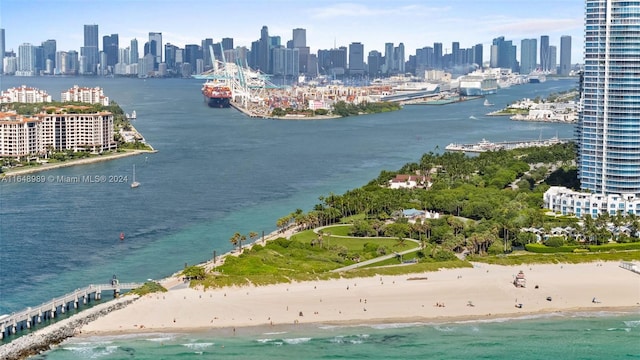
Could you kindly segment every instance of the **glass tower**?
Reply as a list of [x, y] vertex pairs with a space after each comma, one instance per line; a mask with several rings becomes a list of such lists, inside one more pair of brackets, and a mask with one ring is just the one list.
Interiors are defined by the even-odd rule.
[[595, 193], [614, 194], [640, 194], [640, 1], [620, 0], [586, 0], [585, 27], [585, 65], [582, 83], [581, 99], [582, 107], [577, 128], [578, 156], [578, 171], [582, 188]]

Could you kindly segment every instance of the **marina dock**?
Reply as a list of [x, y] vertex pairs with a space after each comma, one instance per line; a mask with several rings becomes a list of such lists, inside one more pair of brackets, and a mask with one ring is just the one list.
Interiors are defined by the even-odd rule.
[[113, 292], [114, 297], [118, 297], [121, 291], [134, 289], [143, 285], [139, 283], [119, 283], [115, 278], [110, 284], [90, 285], [53, 299], [36, 307], [29, 307], [21, 311], [15, 313], [0, 316], [0, 339], [4, 339], [8, 335], [14, 335], [19, 331], [28, 330], [35, 326], [42, 324], [47, 325], [55, 318], [64, 314], [68, 311], [79, 308], [80, 304], [86, 305], [92, 300], [96, 301], [100, 300], [102, 296], [102, 292], [109, 291]]
[[515, 141], [491, 142], [485, 139], [475, 144], [465, 144], [451, 143], [445, 147], [445, 151], [454, 151], [472, 153], [480, 153], [490, 151], [509, 150], [521, 148], [538, 147], [545, 147], [569, 142], [572, 139], [560, 139], [556, 137], [544, 140], [539, 139], [537, 140]]

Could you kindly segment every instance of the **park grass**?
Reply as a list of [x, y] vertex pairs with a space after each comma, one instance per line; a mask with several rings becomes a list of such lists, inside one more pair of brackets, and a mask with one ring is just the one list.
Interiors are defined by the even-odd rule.
[[534, 254], [522, 252], [515, 253], [508, 255], [486, 256], [469, 256], [467, 259], [471, 261], [490, 264], [501, 265], [546, 264], [559, 264], [564, 263], [571, 264], [604, 261], [636, 261], [640, 260], [640, 251], [621, 251], [617, 252], [613, 251], [612, 252], [584, 253], [563, 253], [541, 254]]
[[435, 272], [444, 269], [467, 268], [473, 267], [473, 265], [467, 261], [457, 260], [451, 260], [453, 261], [430, 262], [421, 262], [413, 264], [400, 265], [396, 266], [374, 267], [359, 268], [340, 274], [346, 278], [369, 277], [373, 276], [390, 275], [401, 275], [414, 273]]
[[326, 227], [321, 230], [317, 231], [319, 232], [326, 233], [330, 233], [331, 235], [346, 236], [351, 236], [350, 232], [352, 227], [352, 225], [333, 225], [335, 226]]

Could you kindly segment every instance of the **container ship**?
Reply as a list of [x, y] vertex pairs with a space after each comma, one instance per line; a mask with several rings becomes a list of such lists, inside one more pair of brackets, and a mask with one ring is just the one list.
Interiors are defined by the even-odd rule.
[[210, 107], [219, 108], [226, 108], [230, 106], [230, 101], [232, 97], [232, 90], [226, 82], [222, 81], [210, 81], [205, 82], [202, 88], [202, 92], [205, 100]]

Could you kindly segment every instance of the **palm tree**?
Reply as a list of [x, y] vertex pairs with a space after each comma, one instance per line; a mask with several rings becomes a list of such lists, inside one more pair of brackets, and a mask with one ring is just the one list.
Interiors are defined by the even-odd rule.
[[238, 246], [239, 242], [242, 235], [238, 232], [236, 232], [230, 239], [230, 241], [234, 247]]
[[256, 240], [254, 239], [257, 239], [258, 235], [258, 233], [254, 231], [250, 231], [248, 235], [252, 242]]

